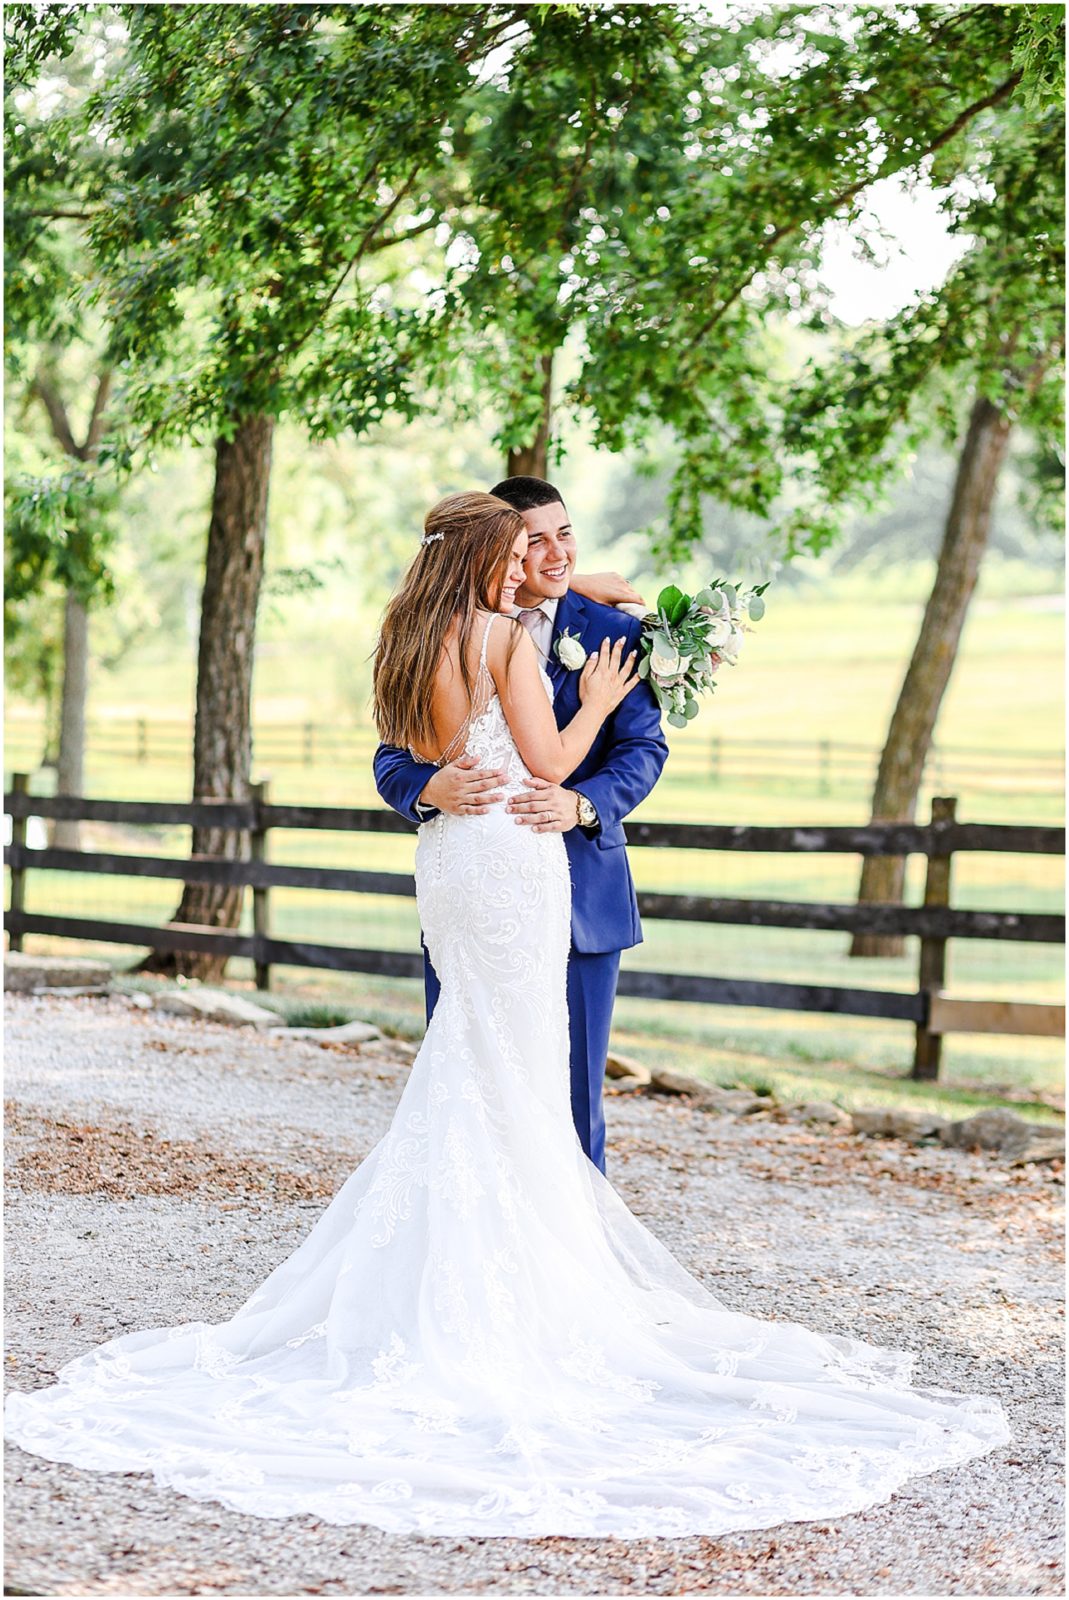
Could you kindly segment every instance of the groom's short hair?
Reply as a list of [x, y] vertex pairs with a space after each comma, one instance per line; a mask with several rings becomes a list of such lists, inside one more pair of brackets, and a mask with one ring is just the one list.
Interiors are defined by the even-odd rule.
[[564, 507], [564, 501], [560, 491], [546, 480], [530, 475], [516, 475], [503, 480], [491, 489], [490, 493], [496, 497], [504, 500], [519, 512], [558, 502]]

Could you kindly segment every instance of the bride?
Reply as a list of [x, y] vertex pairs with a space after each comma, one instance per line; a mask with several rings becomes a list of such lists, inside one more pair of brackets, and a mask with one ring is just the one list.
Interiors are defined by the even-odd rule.
[[[911, 1354], [734, 1311], [691, 1276], [632, 1214], [580, 1147], [570, 1111], [566, 993], [570, 884], [562, 835], [517, 828], [501, 803], [482, 816], [437, 816], [419, 829], [415, 867], [420, 918], [442, 993], [389, 1129], [298, 1246], [227, 1321], [148, 1329], [119, 1336], [65, 1364], [52, 1387], [8, 1397], [6, 1437], [38, 1455], [102, 1471], [149, 1471], [160, 1485], [262, 1517], [301, 1515], [420, 1534], [678, 1536], [842, 1515], [888, 1499], [906, 1479], [984, 1454], [1012, 1437], [998, 1400], [910, 1386]], [[528, 540], [521, 515], [489, 494], [450, 495], [429, 512], [423, 543], [385, 617], [375, 665], [375, 714], [384, 739], [442, 761], [461, 747], [507, 772], [506, 794], [533, 773], [559, 781], [576, 767], [604, 719], [634, 685], [633, 662], [605, 649], [583, 669], [581, 711], [558, 733], [548, 678], [525, 631], [507, 618]]]

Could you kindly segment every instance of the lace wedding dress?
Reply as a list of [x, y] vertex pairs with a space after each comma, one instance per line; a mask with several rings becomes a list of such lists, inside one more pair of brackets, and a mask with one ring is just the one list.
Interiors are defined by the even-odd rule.
[[[990, 1451], [1011, 1437], [997, 1400], [910, 1386], [911, 1354], [730, 1310], [674, 1260], [582, 1153], [570, 1114], [566, 996], [570, 887], [563, 837], [531, 832], [498, 807], [478, 818], [437, 817], [420, 828], [416, 853], [417, 902], [428, 947], [443, 989], [388, 1132], [338, 1192], [307, 1236], [228, 1321], [143, 1330], [115, 1338], [64, 1365], [54, 1386], [8, 1398], [6, 1437], [38, 1455], [102, 1471], [149, 1471], [160, 1485], [266, 1518], [308, 1513], [328, 1522], [428, 1534], [677, 1536], [844, 1515], [888, 1498], [903, 1481]], [[506, 768], [509, 792], [528, 777], [484, 665], [466, 747], [484, 762]]]

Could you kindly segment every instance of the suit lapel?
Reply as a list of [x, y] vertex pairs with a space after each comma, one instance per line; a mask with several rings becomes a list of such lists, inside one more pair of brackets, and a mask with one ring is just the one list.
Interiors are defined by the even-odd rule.
[[547, 669], [556, 684], [572, 676], [572, 671], [562, 664], [557, 653], [557, 643], [566, 629], [582, 641], [588, 621], [587, 609], [583, 598], [569, 590], [559, 600], [550, 642], [550, 652]]
[[556, 646], [563, 632], [567, 630], [574, 636], [582, 640], [588, 621], [588, 612], [583, 598], [569, 591], [559, 600], [550, 642], [550, 650], [547, 668], [554, 690], [554, 709], [559, 726], [570, 720], [579, 704], [578, 693], [579, 672], [564, 666], [557, 655]]

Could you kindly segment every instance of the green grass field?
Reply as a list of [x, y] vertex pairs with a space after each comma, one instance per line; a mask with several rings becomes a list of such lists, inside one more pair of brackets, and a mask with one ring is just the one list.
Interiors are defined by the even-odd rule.
[[[670, 736], [672, 754], [662, 782], [636, 815], [649, 818], [744, 823], [845, 823], [865, 821], [869, 778], [856, 758], [836, 762], [835, 745], [879, 746], [920, 616], [920, 599], [876, 600], [854, 581], [812, 598], [780, 595], [694, 726]], [[781, 1092], [853, 1103], [889, 1100], [971, 1106], [1020, 1095], [1031, 1114], [1054, 1116], [1044, 1103], [1060, 1091], [1063, 1053], [1059, 1040], [954, 1035], [945, 1040], [943, 1082], [936, 1088], [900, 1082], [912, 1057], [912, 1029], [906, 1024], [792, 1013], [621, 1000], [616, 1014], [618, 1045], [648, 1061], [685, 1066], [723, 1082], [768, 1083]], [[1064, 806], [1057, 759], [1062, 746], [1063, 620], [1056, 596], [977, 600], [937, 730], [943, 749], [984, 748], [995, 756], [945, 758], [937, 792], [959, 795], [958, 817], [968, 821], [1060, 823]], [[259, 741], [254, 777], [269, 776], [273, 800], [317, 804], [377, 804], [369, 772], [372, 731], [343, 713], [324, 653], [299, 639], [268, 637], [257, 661], [254, 702]], [[864, 987], [915, 988], [917, 941], [894, 961], [849, 960], [847, 935], [646, 921], [646, 942], [625, 956], [627, 966]], [[639, 887], [745, 897], [849, 901], [857, 890], [857, 858], [726, 854], [634, 849], [630, 855]], [[403, 899], [282, 890], [271, 895], [274, 932], [340, 944], [414, 949], [419, 938], [414, 903]], [[1062, 947], [958, 939], [950, 949], [948, 990], [967, 997], [1059, 999], [1065, 978]], [[190, 721], [192, 662], [150, 658], [94, 687], [90, 716], [133, 749], [129, 718], [148, 718], [151, 748], [156, 726]], [[955, 860], [953, 902], [962, 907], [1058, 911], [1064, 903], [1061, 860], [975, 854]], [[28, 909], [162, 922], [174, 911], [176, 887], [164, 882], [40, 873], [29, 876]], [[366, 1014], [408, 1036], [417, 1036], [423, 1015], [418, 984], [280, 968], [276, 991]], [[269, 843], [274, 860], [411, 871], [412, 838], [278, 832]], [[188, 798], [189, 761], [151, 758], [145, 763], [90, 747], [86, 787], [89, 794], [128, 798]], [[92, 847], [181, 855], [189, 846], [184, 829], [123, 831], [94, 827], [85, 836]], [[302, 766], [294, 734], [280, 742], [272, 724], [333, 720], [346, 738], [324, 759]], [[7, 713], [5, 770], [31, 770], [41, 742], [31, 709], [10, 704]], [[908, 899], [921, 896], [924, 863], [910, 861]], [[816, 753], [821, 740], [832, 742], [832, 765], [823, 785]], [[799, 746], [770, 752], [752, 741], [790, 739]], [[111, 946], [99, 951], [124, 966], [137, 956]], [[721, 738], [719, 777], [711, 777], [711, 739]], [[233, 962], [234, 981], [251, 982], [251, 965]], [[72, 948], [31, 935], [27, 948]], [[918, 814], [926, 817], [930, 783]]]

